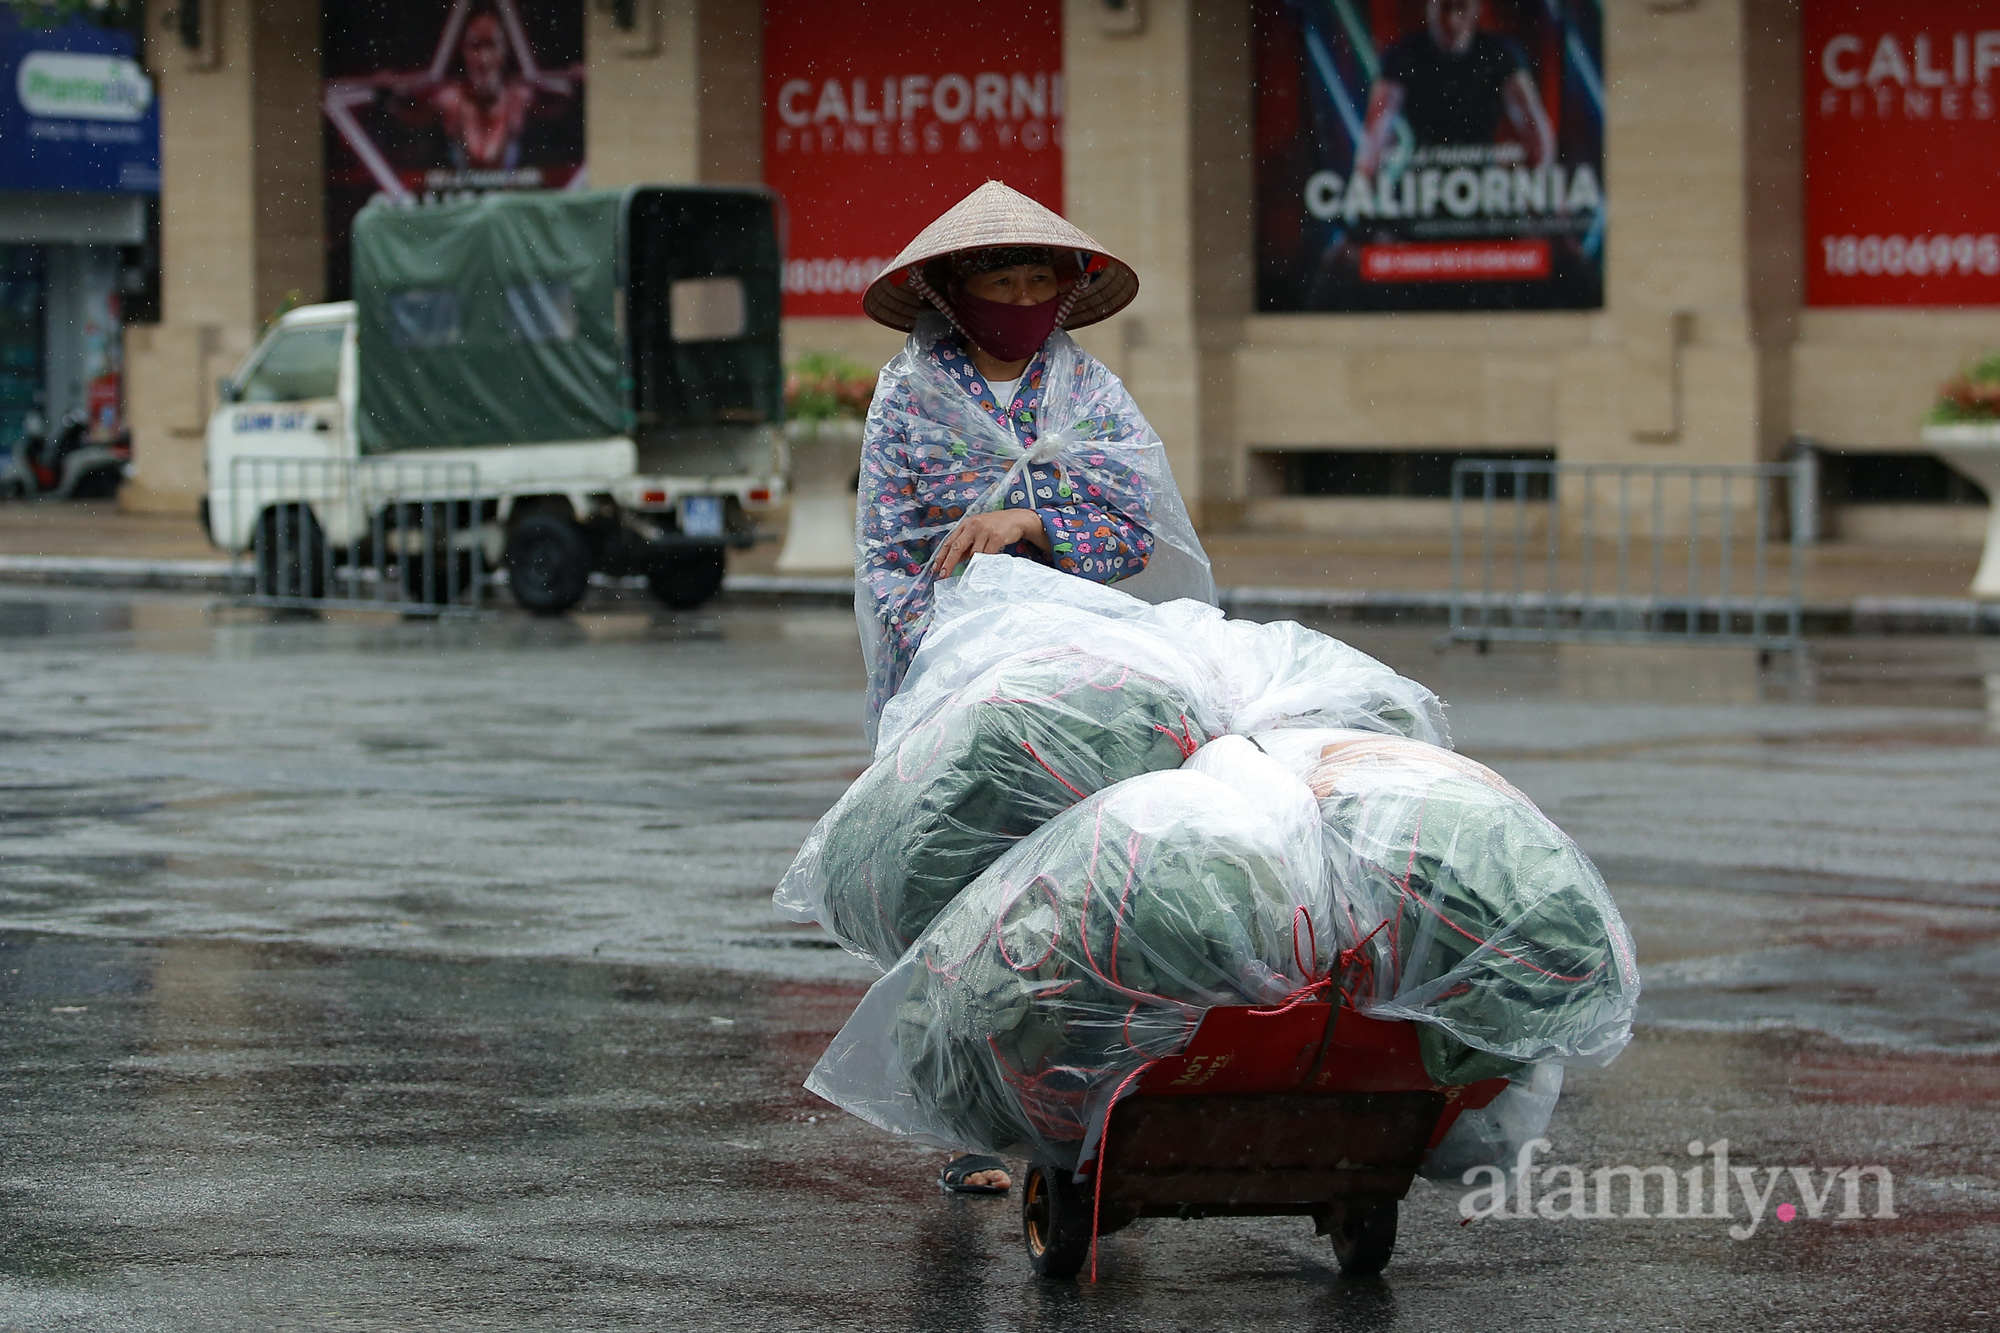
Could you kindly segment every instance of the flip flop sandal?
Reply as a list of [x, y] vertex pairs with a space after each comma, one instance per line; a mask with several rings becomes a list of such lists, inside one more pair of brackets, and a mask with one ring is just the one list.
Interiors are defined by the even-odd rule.
[[990, 1171], [1012, 1172], [1000, 1158], [977, 1154], [970, 1154], [948, 1162], [941, 1168], [939, 1179], [940, 1188], [948, 1192], [968, 1194], [1002, 1194], [1008, 1192], [1009, 1187], [967, 1183], [970, 1176]]

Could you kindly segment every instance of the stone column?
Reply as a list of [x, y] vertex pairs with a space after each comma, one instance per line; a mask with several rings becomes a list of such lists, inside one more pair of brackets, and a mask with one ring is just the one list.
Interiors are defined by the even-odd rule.
[[699, 0], [697, 26], [700, 65], [698, 73], [699, 179], [715, 183], [760, 183], [763, 179], [762, 139], [763, 85], [761, 5], [740, 0]]
[[698, 95], [699, 57], [695, 0], [635, 0], [634, 26], [620, 30], [606, 6], [590, 2], [586, 9], [586, 56], [588, 64], [585, 117], [590, 181], [594, 187], [692, 182], [700, 177]]
[[1568, 461], [1748, 463], [1767, 456], [1784, 426], [1765, 417], [1784, 396], [1767, 391], [1770, 377], [1781, 372], [1759, 340], [1789, 336], [1782, 310], [1761, 321], [1753, 310], [1753, 251], [1783, 267], [1782, 237], [1751, 234], [1752, 175], [1770, 165], [1752, 152], [1751, 79], [1782, 96], [1783, 81], [1750, 67], [1744, 0], [1702, 0], [1699, 4], [1609, 6], [1606, 13], [1607, 176], [1606, 307], [1589, 345], [1565, 356], [1560, 374], [1558, 455]]
[[1233, 432], [1232, 357], [1250, 301], [1248, 202], [1251, 190], [1248, 130], [1250, 106], [1247, 5], [1198, 5], [1189, 0], [1148, 0], [1137, 20], [1096, 0], [1070, 0], [1065, 11], [1065, 212], [1078, 225], [1136, 268], [1141, 292], [1128, 310], [1078, 339], [1119, 374], [1166, 443], [1177, 482], [1198, 522], [1226, 517], [1236, 497]]
[[126, 353], [128, 412], [134, 440], [135, 477], [121, 490], [121, 504], [130, 510], [192, 513], [205, 488], [203, 439], [217, 377], [231, 373], [265, 325], [284, 305], [319, 301], [324, 288], [323, 134], [319, 109], [319, 0], [200, 0], [209, 39], [200, 53], [185, 50], [174, 32], [152, 25], [146, 36], [146, 62], [157, 78], [162, 117], [162, 321], [128, 330]]

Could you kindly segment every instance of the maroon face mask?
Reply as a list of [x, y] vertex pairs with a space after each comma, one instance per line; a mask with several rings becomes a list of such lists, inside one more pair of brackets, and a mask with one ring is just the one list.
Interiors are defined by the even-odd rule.
[[1061, 301], [1055, 298], [1032, 306], [992, 301], [961, 292], [952, 299], [951, 304], [965, 333], [986, 353], [1003, 362], [1021, 361], [1033, 356], [1055, 329]]

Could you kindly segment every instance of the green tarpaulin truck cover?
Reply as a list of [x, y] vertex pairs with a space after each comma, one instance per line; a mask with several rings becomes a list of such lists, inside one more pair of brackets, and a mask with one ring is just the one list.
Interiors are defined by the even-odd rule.
[[353, 236], [354, 288], [358, 311], [359, 371], [358, 424], [361, 452], [596, 439], [625, 433], [624, 368], [617, 318], [623, 193], [604, 190], [554, 193], [495, 193], [467, 202], [417, 207], [371, 206], [358, 217]]

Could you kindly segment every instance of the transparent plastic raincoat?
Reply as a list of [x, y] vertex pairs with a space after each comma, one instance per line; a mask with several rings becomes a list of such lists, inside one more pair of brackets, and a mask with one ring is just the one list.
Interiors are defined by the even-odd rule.
[[1058, 329], [1031, 359], [1010, 402], [999, 402], [940, 314], [920, 317], [903, 349], [882, 371], [866, 425], [857, 507], [857, 612], [868, 673], [867, 722], [871, 739], [883, 706], [895, 693], [929, 625], [937, 583], [955, 572], [936, 569], [932, 557], [948, 534], [970, 515], [1010, 508], [1032, 509], [1041, 518], [1053, 549], [1045, 556], [1025, 543], [1009, 552], [1092, 582], [1115, 583], [1150, 602], [1184, 598], [1214, 602], [1211, 571], [1173, 479], [1163, 444], [1115, 375]]

